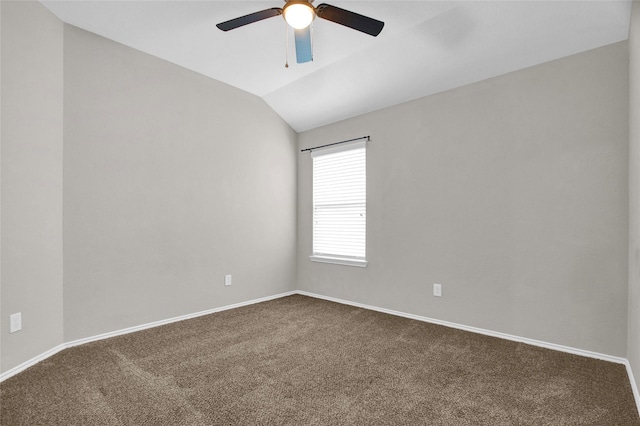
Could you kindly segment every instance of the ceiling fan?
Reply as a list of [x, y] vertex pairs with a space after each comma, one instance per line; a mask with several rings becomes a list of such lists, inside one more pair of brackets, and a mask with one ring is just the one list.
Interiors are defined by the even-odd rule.
[[311, 4], [314, 0], [285, 0], [286, 3], [283, 8], [272, 8], [249, 14], [217, 24], [218, 28], [223, 31], [227, 31], [282, 14], [286, 22], [294, 29], [297, 63], [312, 61], [311, 36], [310, 25], [316, 17], [328, 20], [370, 35], [375, 37], [383, 30], [384, 22], [327, 4], [321, 4], [315, 7]]

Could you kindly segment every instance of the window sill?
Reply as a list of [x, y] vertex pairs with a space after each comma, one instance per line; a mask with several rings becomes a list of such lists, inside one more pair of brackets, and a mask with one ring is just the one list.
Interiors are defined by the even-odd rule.
[[315, 262], [328, 263], [348, 266], [361, 267], [366, 267], [368, 263], [366, 260], [361, 259], [357, 259], [336, 257], [315, 255], [310, 255], [310, 260]]

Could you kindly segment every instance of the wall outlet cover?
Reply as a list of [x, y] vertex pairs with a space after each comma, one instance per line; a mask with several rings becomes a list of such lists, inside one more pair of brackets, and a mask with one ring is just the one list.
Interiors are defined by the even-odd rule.
[[10, 315], [10, 333], [13, 333], [21, 330], [22, 327], [21, 322], [21, 312]]
[[442, 285], [437, 283], [434, 283], [433, 286], [433, 295], [436, 297], [442, 297]]
[[225, 286], [230, 286], [232, 283], [232, 275], [225, 275]]

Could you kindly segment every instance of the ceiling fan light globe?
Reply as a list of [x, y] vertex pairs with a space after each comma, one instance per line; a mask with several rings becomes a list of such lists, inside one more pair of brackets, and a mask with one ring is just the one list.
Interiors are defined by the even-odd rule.
[[290, 26], [296, 29], [302, 29], [308, 27], [315, 18], [315, 12], [312, 6], [307, 3], [293, 3], [286, 5], [283, 12], [284, 18]]

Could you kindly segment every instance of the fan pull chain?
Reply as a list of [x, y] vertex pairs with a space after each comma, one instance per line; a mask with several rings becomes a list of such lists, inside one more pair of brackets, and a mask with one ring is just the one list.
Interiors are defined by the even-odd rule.
[[314, 30], [313, 21], [310, 26], [310, 37], [311, 55], [311, 61], [313, 61], [313, 50], [314, 52], [313, 45], [313, 36]]
[[288, 24], [285, 23], [285, 35], [286, 43], [285, 58], [285, 68], [289, 68], [288, 59], [289, 44], [288, 39]]

